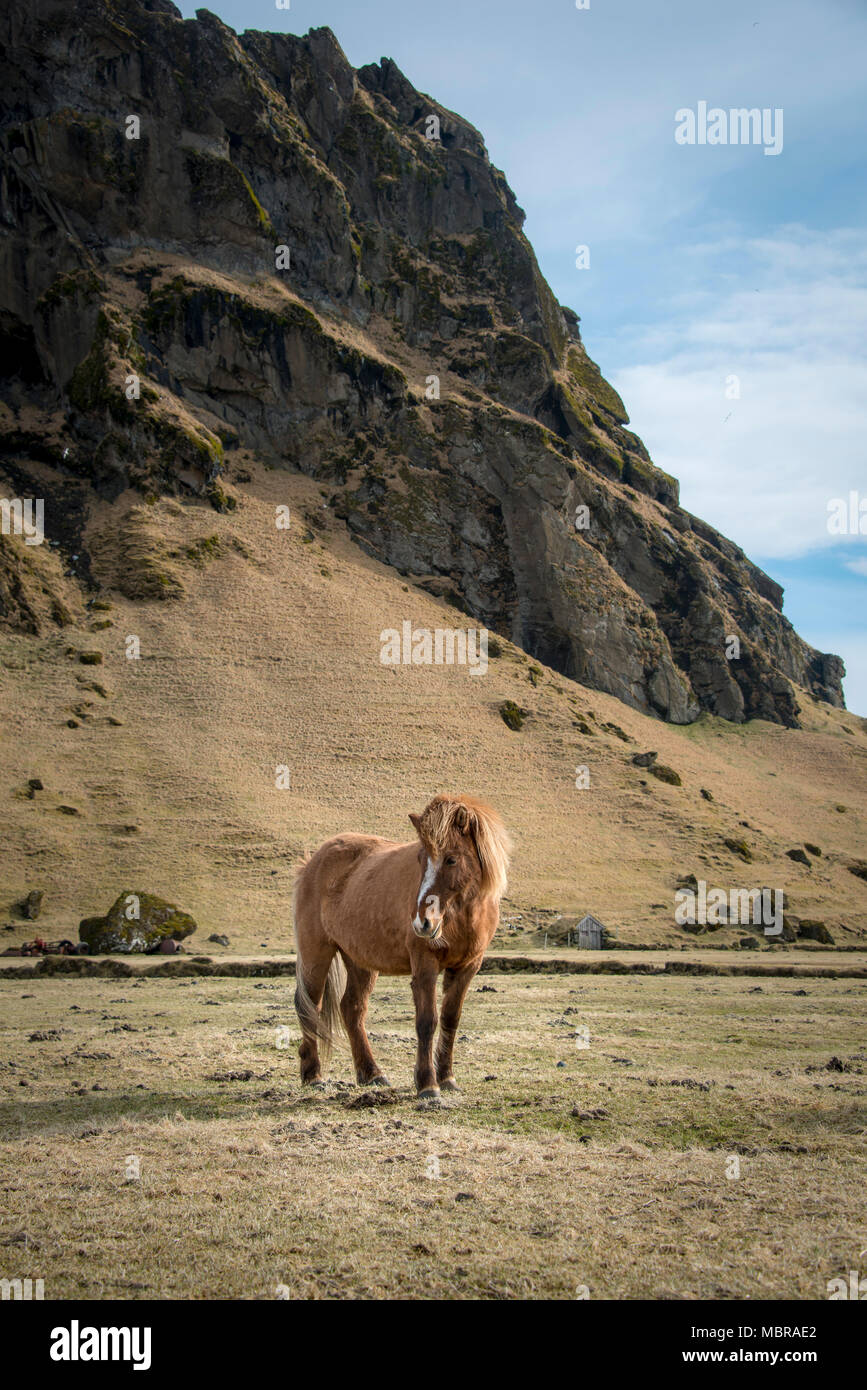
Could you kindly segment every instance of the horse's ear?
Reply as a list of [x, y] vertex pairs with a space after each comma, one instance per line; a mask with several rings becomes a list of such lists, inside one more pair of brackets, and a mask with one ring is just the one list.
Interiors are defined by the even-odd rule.
[[413, 813], [409, 813], [409, 818], [417, 833], [421, 834], [421, 817]]

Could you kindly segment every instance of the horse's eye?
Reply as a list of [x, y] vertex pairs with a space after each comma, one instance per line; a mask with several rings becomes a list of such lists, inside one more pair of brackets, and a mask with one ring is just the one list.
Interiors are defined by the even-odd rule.
[[445, 862], [447, 866], [454, 866], [456, 862], [455, 857], [451, 856], [446, 858]]

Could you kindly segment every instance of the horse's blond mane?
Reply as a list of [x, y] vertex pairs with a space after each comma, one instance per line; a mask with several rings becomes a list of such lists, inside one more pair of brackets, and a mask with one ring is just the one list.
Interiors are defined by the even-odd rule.
[[512, 845], [504, 825], [498, 814], [487, 803], [470, 796], [457, 797], [438, 794], [426, 807], [420, 818], [419, 833], [438, 858], [444, 853], [455, 833], [471, 835], [477, 848], [482, 871], [482, 893], [500, 898], [504, 893], [507, 885], [507, 875]]

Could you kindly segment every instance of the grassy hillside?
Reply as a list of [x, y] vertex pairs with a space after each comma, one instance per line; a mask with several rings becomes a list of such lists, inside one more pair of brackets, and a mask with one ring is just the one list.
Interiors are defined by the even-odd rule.
[[[408, 816], [439, 790], [470, 791], [487, 797], [507, 819], [516, 847], [506, 918], [535, 909], [595, 913], [626, 943], [696, 942], [673, 921], [674, 885], [687, 873], [724, 888], [767, 886], [786, 890], [792, 914], [825, 921], [838, 946], [867, 940], [867, 885], [845, 866], [866, 853], [867, 736], [861, 720], [800, 694], [806, 728], [797, 731], [758, 721], [736, 726], [708, 715], [688, 727], [660, 723], [541, 667], [501, 638], [484, 677], [459, 667], [381, 665], [380, 634], [384, 628], [468, 626], [467, 617], [362, 553], [310, 478], [265, 467], [239, 452], [229, 457], [227, 473], [238, 507], [228, 512], [130, 493], [95, 508], [86, 539], [105, 607], [84, 606], [80, 585], [62, 573], [59, 552], [29, 546], [36, 590], [49, 589], [67, 608], [70, 624], [51, 636], [0, 635], [0, 719], [5, 732], [0, 787], [4, 826], [0, 920], [16, 927], [0, 939], [4, 946], [35, 934], [76, 937], [79, 918], [105, 911], [122, 889], [165, 895], [198, 918], [200, 946], [210, 931], [226, 932], [237, 951], [291, 949], [290, 901], [293, 870], [303, 852], [345, 828], [410, 839]], [[631, 763], [632, 753], [651, 749], [681, 776], [682, 786], [665, 784]], [[46, 890], [40, 922], [22, 922], [12, 906], [33, 887]], [[510, 699], [527, 713], [521, 730], [508, 729], [499, 710]], [[823, 851], [805, 867], [785, 855], [807, 841]], [[741, 928], [722, 928], [700, 941], [737, 942]], [[290, 506], [290, 529], [277, 529], [275, 508]], [[274, 786], [277, 766], [290, 768], [290, 789]], [[127, 659], [127, 638], [140, 638], [141, 659]], [[726, 846], [724, 840], [745, 842], [751, 863]], [[590, 788], [576, 788], [576, 768], [589, 768]]]

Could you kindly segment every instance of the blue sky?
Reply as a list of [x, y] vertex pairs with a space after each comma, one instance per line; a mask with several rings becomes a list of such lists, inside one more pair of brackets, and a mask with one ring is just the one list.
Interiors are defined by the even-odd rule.
[[[233, 27], [302, 32], [327, 23], [355, 66], [391, 56], [414, 84], [476, 125], [527, 214], [526, 231], [554, 293], [579, 314], [586, 348], [622, 395], [632, 422], [658, 464], [680, 478], [682, 503], [737, 542], [786, 588], [784, 611], [808, 642], [845, 659], [847, 706], [867, 716], [867, 536], [828, 534], [828, 503], [853, 491], [867, 498], [867, 239], [863, 233], [867, 206], [867, 4], [860, 0], [592, 0], [580, 11], [572, 0], [441, 0], [428, 6], [401, 0], [292, 0], [288, 11], [272, 3], [213, 0], [215, 13]], [[758, 145], [676, 143], [675, 111], [708, 107], [782, 108], [782, 151], [769, 156]], [[589, 247], [589, 269], [575, 268], [578, 245]]]

